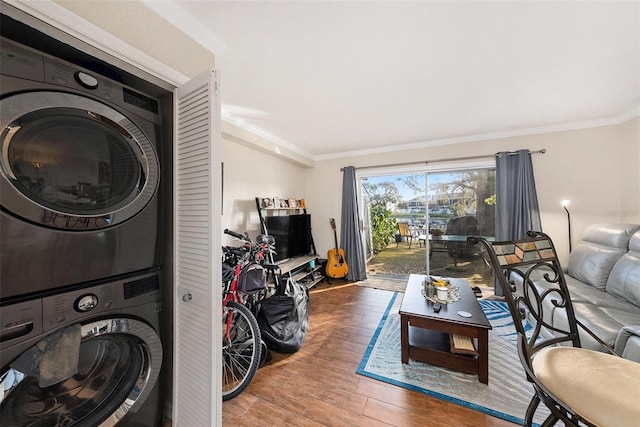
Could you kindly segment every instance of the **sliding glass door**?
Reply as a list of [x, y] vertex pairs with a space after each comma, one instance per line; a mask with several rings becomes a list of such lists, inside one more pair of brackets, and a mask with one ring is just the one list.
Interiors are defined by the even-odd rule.
[[395, 234], [399, 232], [397, 223], [407, 223], [413, 231], [425, 225], [426, 217], [426, 185], [424, 172], [412, 173], [394, 173], [384, 174], [380, 173], [359, 178], [365, 216], [364, 224], [365, 244], [365, 252], [369, 258], [385, 250], [390, 244], [394, 242]]
[[363, 204], [365, 245], [369, 259], [368, 266], [369, 274], [407, 275], [414, 273], [466, 278], [474, 285], [492, 286], [491, 271], [485, 262], [478, 246], [470, 246], [465, 239], [470, 235], [494, 236], [495, 222], [495, 167], [489, 163], [462, 168], [442, 168], [429, 170], [404, 172], [381, 171], [360, 177]]
[[491, 270], [485, 262], [480, 246], [467, 244], [466, 240], [469, 235], [477, 235], [493, 237], [495, 233], [495, 168], [475, 168], [463, 170], [427, 172], [427, 228], [426, 237], [428, 241], [427, 268], [429, 274], [450, 277], [458, 277], [465, 278], [474, 285], [482, 285], [490, 287]]

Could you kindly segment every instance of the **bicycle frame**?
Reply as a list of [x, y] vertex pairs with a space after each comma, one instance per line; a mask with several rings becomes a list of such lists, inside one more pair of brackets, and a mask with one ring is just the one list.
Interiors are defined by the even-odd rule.
[[271, 236], [259, 235], [255, 243], [246, 235], [226, 229], [223, 232], [243, 242], [240, 246], [222, 246], [222, 278], [223, 306], [222, 310], [223, 332], [222, 352], [223, 360], [222, 366], [223, 380], [222, 388], [223, 400], [233, 399], [245, 390], [252, 380], [257, 370], [266, 359], [267, 353], [266, 344], [262, 341], [260, 327], [256, 318], [262, 300], [268, 293], [268, 287], [264, 275], [264, 268], [274, 268], [264, 263], [266, 258], [271, 253], [274, 240]]
[[[234, 274], [228, 289], [223, 297], [222, 306], [225, 307], [232, 301], [244, 305], [246, 304], [237, 288], [240, 274], [242, 267], [250, 263], [255, 262], [261, 265], [266, 259], [265, 253], [271, 250], [268, 244], [263, 243], [257, 244], [253, 244], [250, 240], [244, 239], [245, 245], [242, 247], [245, 252], [243, 256], [238, 258], [234, 266]], [[230, 332], [232, 324], [232, 316], [227, 316], [225, 328], [225, 336], [227, 340], [230, 340]]]
[[[234, 274], [228, 289], [225, 294], [222, 303], [223, 308], [228, 305], [228, 303], [232, 301], [241, 304], [245, 304], [237, 289], [238, 280], [242, 266], [245, 261], [243, 260], [239, 260], [234, 267]], [[228, 315], [226, 320], [225, 331], [225, 336], [228, 341], [230, 341], [230, 332], [232, 324], [232, 316]]]

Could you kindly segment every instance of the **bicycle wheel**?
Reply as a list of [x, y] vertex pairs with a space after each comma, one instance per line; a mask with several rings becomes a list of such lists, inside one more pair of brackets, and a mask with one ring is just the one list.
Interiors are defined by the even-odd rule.
[[[254, 316], [246, 306], [230, 301], [227, 306], [223, 307], [222, 326], [223, 341], [222, 345], [223, 353], [222, 390], [223, 401], [229, 400], [240, 394], [251, 382], [261, 361], [261, 341], [260, 330]], [[226, 326], [227, 316], [232, 316], [229, 337], [226, 336]]]

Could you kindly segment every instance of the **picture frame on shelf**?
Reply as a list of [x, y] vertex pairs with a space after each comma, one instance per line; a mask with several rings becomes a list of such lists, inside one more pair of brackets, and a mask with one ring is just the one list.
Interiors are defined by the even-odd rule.
[[288, 207], [291, 208], [296, 208], [297, 206], [297, 201], [295, 199], [291, 198], [289, 198], [288, 201]]

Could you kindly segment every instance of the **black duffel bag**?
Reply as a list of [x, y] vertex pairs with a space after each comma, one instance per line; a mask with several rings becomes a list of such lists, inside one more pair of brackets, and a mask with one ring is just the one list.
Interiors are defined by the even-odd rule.
[[262, 337], [269, 349], [283, 353], [292, 353], [297, 351], [301, 348], [309, 326], [309, 295], [306, 287], [289, 278], [282, 296], [277, 294], [263, 300], [257, 318]]

